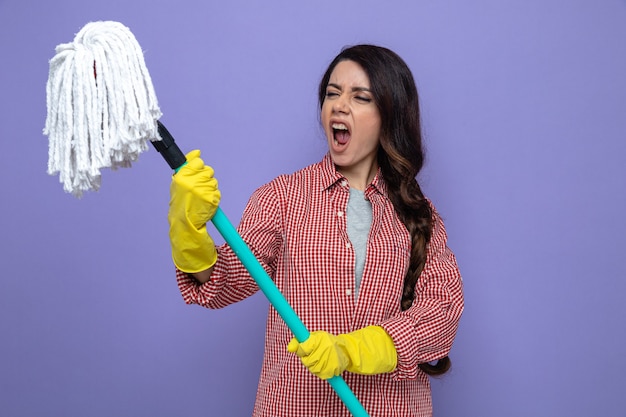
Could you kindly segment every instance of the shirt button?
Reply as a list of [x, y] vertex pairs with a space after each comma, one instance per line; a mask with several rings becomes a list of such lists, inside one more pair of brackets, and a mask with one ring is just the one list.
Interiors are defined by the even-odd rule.
[[343, 217], [344, 213], [342, 211], [338, 211], [337, 214], [338, 217]]
[[351, 245], [350, 243], [346, 243], [346, 248], [349, 249], [350, 249]]
[[348, 182], [346, 180], [342, 180], [344, 181], [341, 181], [341, 186], [345, 186], [344, 187], [348, 185]]
[[346, 295], [348, 295], [348, 296], [352, 294], [352, 290], [351, 289], [347, 289], [346, 291]]

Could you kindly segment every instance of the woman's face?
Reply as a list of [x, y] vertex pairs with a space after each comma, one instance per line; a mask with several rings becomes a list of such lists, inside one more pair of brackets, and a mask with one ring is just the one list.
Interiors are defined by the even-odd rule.
[[377, 152], [380, 140], [381, 122], [379, 111], [371, 93], [369, 78], [361, 66], [353, 61], [342, 61], [336, 65], [331, 74], [321, 110], [321, 120], [327, 139], [331, 157], [337, 168], [348, 180], [353, 188], [364, 189], [374, 177], [378, 168], [377, 161]]

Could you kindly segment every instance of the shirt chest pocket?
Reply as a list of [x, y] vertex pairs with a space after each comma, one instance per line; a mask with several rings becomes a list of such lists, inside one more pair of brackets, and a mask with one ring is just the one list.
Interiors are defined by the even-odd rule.
[[379, 294], [383, 293], [388, 297], [394, 297], [401, 290], [408, 267], [410, 258], [410, 252], [408, 247], [396, 241], [383, 244], [373, 244], [369, 246], [362, 283], [362, 288], [364, 291], [368, 287], [376, 287]]

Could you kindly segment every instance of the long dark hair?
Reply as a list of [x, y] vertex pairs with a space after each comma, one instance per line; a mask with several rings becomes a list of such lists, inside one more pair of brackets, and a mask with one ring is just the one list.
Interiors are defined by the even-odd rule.
[[[412, 305], [417, 282], [426, 262], [427, 247], [432, 231], [432, 211], [416, 179], [424, 163], [424, 154], [421, 129], [418, 93], [412, 73], [402, 58], [388, 48], [372, 45], [356, 45], [345, 49], [331, 62], [320, 83], [318, 93], [319, 106], [323, 105], [331, 73], [339, 62], [350, 60], [360, 65], [369, 77], [371, 91], [378, 108], [381, 119], [381, 134], [378, 161], [384, 181], [387, 185], [389, 197], [399, 218], [407, 228], [411, 236], [411, 253], [408, 271], [405, 277], [401, 305], [403, 312]], [[429, 375], [441, 375], [450, 368], [450, 359], [446, 356], [435, 364], [423, 363], [418, 366]]]

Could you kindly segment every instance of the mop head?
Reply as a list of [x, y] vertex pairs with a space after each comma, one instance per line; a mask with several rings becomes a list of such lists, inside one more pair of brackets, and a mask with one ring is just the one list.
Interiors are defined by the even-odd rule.
[[140, 153], [149, 149], [147, 140], [160, 140], [157, 123], [162, 114], [159, 108], [155, 92], [139, 44], [129, 29], [120, 23], [111, 21], [89, 22], [76, 35], [73, 42], [57, 45], [56, 54], [50, 61], [49, 76], [46, 87], [47, 99], [47, 116], [43, 133], [49, 137], [48, 175], [58, 175], [65, 191], [79, 197], [86, 191], [99, 189], [102, 168], [130, 167], [132, 162], [136, 161]]

